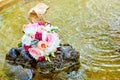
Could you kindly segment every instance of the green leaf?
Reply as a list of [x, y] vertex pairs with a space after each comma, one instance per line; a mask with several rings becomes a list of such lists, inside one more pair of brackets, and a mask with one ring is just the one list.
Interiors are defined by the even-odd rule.
[[52, 51], [51, 56], [54, 57], [55, 57], [55, 55]]
[[49, 56], [45, 56], [45, 60], [47, 61], [47, 57]]
[[55, 33], [58, 32], [58, 29], [51, 29], [51, 33], [52, 31], [54, 33], [55, 31]]
[[19, 43], [18, 44], [18, 48], [22, 47], [22, 42], [21, 42]]
[[38, 45], [36, 44], [40, 41], [36, 40], [32, 40], [31, 43], [31, 45]]
[[48, 56], [48, 61], [51, 62], [50, 58]]
[[45, 56], [45, 60], [51, 62], [50, 58], [47, 56]]

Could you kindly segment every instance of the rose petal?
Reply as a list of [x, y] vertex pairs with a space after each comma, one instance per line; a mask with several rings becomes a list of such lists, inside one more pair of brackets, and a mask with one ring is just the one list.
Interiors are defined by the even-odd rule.
[[43, 24], [44, 26], [44, 22], [38, 22], [38, 25], [42, 26]]
[[39, 63], [40, 62], [45, 60], [45, 56], [40, 56], [38, 59]]
[[40, 40], [38, 41], [42, 40], [42, 33], [36, 32], [35, 37], [35, 39]]
[[52, 33], [48, 33], [46, 37], [46, 41], [49, 46], [54, 42], [54, 35]]
[[46, 30], [44, 26], [38, 26], [38, 28], [37, 32], [42, 33]]
[[23, 46], [25, 51], [28, 52], [28, 49], [32, 47], [24, 44], [24, 46]]
[[40, 47], [41, 50], [45, 50], [47, 48], [47, 44], [45, 42], [41, 41], [39, 41], [37, 45], [39, 49]]
[[37, 48], [29, 48], [28, 50], [30, 55], [37, 60], [38, 60], [38, 59], [41, 55], [39, 49]]
[[30, 34], [30, 38], [33, 39], [35, 39], [35, 35], [34, 34]]

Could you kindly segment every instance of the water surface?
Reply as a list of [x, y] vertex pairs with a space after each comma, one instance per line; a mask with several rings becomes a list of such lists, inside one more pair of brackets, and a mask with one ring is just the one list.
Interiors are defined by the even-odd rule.
[[[80, 69], [76, 72], [74, 71], [69, 74], [62, 72], [58, 75], [64, 77], [64, 79], [73, 80], [120, 80], [120, 28], [120, 0], [62, 0], [45, 0], [42, 2], [44, 2], [50, 6], [50, 8], [47, 12], [45, 20], [50, 21], [53, 25], [57, 25], [60, 29], [60, 36], [62, 40], [63, 43], [68, 43], [72, 44], [74, 48], [80, 52], [80, 60], [81, 64]], [[2, 65], [1, 67], [0, 65], [1, 72], [0, 70], [1, 79], [6, 78], [4, 79], [10, 78], [6, 76], [7, 70], [9, 68], [3, 68], [4, 61], [5, 55], [9, 50], [12, 47], [16, 47], [18, 42], [20, 42], [23, 34], [22, 31], [22, 25], [30, 22], [28, 21], [27, 17], [27, 13], [30, 9], [31, 8], [39, 2], [41, 1], [39, 0], [24, 0], [11, 6], [0, 12], [0, 61]], [[39, 77], [33, 80], [39, 80]]]

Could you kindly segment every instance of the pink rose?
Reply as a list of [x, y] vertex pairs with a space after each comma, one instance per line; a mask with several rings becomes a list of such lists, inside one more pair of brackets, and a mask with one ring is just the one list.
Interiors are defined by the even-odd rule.
[[35, 24], [28, 24], [29, 27], [37, 27], [38, 25], [38, 23], [33, 23]]
[[30, 34], [30, 38], [33, 39], [35, 39], [35, 35], [34, 34]]
[[46, 41], [49, 47], [54, 41], [54, 35], [52, 33], [48, 33], [46, 37]]
[[38, 22], [38, 25], [42, 26], [43, 24], [44, 26], [44, 22]]
[[37, 31], [40, 32], [44, 32], [46, 30], [44, 26], [39, 26]]
[[24, 50], [28, 52], [28, 49], [32, 47], [24, 44], [23, 49], [24, 47]]
[[37, 60], [38, 60], [40, 56], [43, 56], [43, 52], [39, 49], [34, 47], [33, 48], [29, 48], [29, 50], [28, 50], [30, 55]]
[[45, 42], [41, 41], [39, 41], [37, 45], [37, 47], [43, 50], [45, 50], [47, 48], [47, 44]]
[[38, 41], [42, 40], [42, 33], [36, 32], [35, 37], [35, 39], [40, 40]]
[[38, 59], [39, 63], [40, 62], [45, 60], [45, 56], [40, 56]]

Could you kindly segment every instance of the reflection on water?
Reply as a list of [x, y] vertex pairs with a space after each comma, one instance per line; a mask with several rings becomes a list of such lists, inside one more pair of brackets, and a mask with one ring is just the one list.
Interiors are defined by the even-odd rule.
[[[46, 16], [46, 20], [52, 22], [54, 26], [55, 25], [58, 25], [60, 28], [60, 36], [63, 42], [67, 42], [71, 44], [79, 51], [80, 51], [81, 55], [80, 57], [81, 65], [80, 69], [76, 72], [74, 71], [69, 74], [65, 73], [68, 80], [116, 80], [120, 80], [120, 75], [119, 77], [120, 71], [120, 5], [120, 1], [118, 0], [75, 0], [77, 1], [71, 0], [63, 0], [65, 1], [57, 0], [59, 1], [53, 0], [44, 0], [44, 2], [50, 6], [50, 8], [47, 13]], [[22, 32], [22, 25], [26, 23], [28, 23], [26, 15], [27, 15], [28, 10], [39, 2], [41, 0], [34, 0], [36, 1], [28, 0], [24, 0], [20, 2], [1, 12], [0, 13], [0, 52], [3, 57], [0, 57], [2, 59], [2, 63], [4, 59], [4, 54], [12, 47], [17, 46], [17, 43], [21, 40]], [[64, 73], [60, 73], [59, 75], [63, 74]]]

